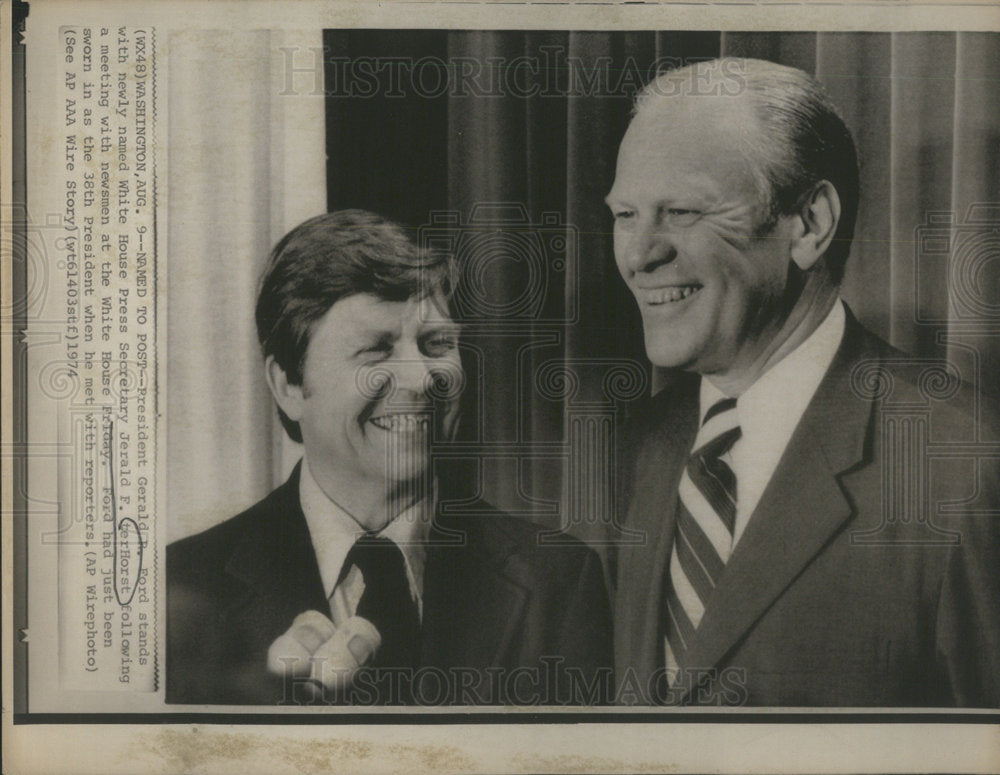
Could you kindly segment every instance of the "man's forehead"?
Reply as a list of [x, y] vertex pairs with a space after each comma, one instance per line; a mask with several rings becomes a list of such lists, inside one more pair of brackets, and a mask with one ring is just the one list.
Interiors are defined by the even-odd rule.
[[722, 96], [680, 96], [650, 99], [632, 121], [623, 141], [623, 145], [632, 144], [653, 148], [666, 145], [692, 149], [707, 148], [709, 153], [721, 145], [734, 144], [758, 128], [748, 100], [742, 97]]
[[365, 331], [386, 332], [400, 331], [408, 325], [453, 325], [447, 310], [447, 305], [442, 296], [438, 294], [415, 296], [402, 300], [385, 299], [373, 294], [361, 293], [339, 300], [331, 310], [343, 304], [343, 314], [351, 320], [357, 330]]
[[712, 181], [717, 183], [744, 176], [747, 165], [748, 134], [756, 130], [754, 120], [744, 99], [722, 96], [655, 97], [632, 121], [621, 144], [618, 157], [615, 182], [607, 199], [612, 200], [637, 186], [682, 184], [688, 187], [702, 180], [707, 188], [714, 188]]

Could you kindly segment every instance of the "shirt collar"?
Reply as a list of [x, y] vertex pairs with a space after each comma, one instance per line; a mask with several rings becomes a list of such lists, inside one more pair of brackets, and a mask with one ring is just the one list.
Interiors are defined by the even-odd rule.
[[[299, 489], [300, 502], [309, 530], [325, 593], [328, 598], [332, 595], [347, 555], [356, 540], [367, 533], [350, 514], [325, 494], [311, 473], [307, 459], [304, 456], [301, 467]], [[405, 561], [411, 592], [416, 600], [422, 601], [423, 575], [426, 553], [426, 540], [430, 530], [435, 497], [431, 495], [398, 514], [378, 535], [393, 541], [400, 549]]]
[[[792, 417], [797, 422], [832, 362], [843, 336], [846, 320], [843, 304], [838, 300], [821, 323], [802, 343], [763, 374], [737, 398], [737, 409], [742, 425], [744, 417]], [[707, 379], [702, 378], [700, 388], [700, 421], [704, 420], [705, 415], [713, 405], [727, 396]]]
[[[737, 399], [736, 412], [741, 431], [740, 439], [731, 447], [729, 461], [737, 478], [737, 512], [733, 536], [734, 542], [739, 540], [780, 462], [795, 430], [834, 358], [845, 329], [846, 316], [842, 304], [838, 302], [814, 332], [793, 351], [766, 372]], [[701, 380], [701, 416], [724, 395], [706, 379]]]
[[[778, 466], [799, 423], [836, 354], [844, 333], [846, 318], [843, 305], [838, 301], [820, 325], [794, 350], [765, 372], [736, 401], [736, 413], [740, 428], [740, 437], [729, 452], [729, 460], [737, 479], [736, 521], [733, 531], [733, 542], [739, 541]], [[705, 378], [701, 382], [701, 404], [702, 418], [714, 403], [725, 396], [710, 382]]]
[[[838, 300], [819, 326], [795, 349], [762, 375], [738, 398], [737, 407], [741, 415], [765, 418], [779, 421], [783, 417], [790, 421], [789, 436], [811, 400], [814, 393], [833, 360], [844, 332], [846, 318], [842, 303]], [[766, 426], [760, 429], [766, 433]]]

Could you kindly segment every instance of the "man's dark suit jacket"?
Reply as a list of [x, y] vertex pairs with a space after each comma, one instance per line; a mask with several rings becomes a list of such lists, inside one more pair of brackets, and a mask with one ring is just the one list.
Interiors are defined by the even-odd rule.
[[[438, 518], [432, 532], [425, 564], [421, 648], [425, 691], [409, 701], [457, 704], [591, 703], [603, 699], [594, 682], [602, 670], [611, 679], [611, 619], [601, 566], [596, 554], [577, 541], [561, 545], [540, 544], [540, 527], [491, 509], [458, 519]], [[275, 704], [292, 701], [288, 686], [266, 672], [268, 646], [305, 610], [330, 611], [299, 499], [298, 466], [289, 480], [247, 511], [202, 533], [171, 544], [167, 550], [167, 609], [166, 698], [169, 703]], [[578, 679], [579, 694], [570, 686]]]
[[[658, 698], [669, 703], [782, 706], [1000, 706], [1000, 487], [996, 446], [1000, 434], [982, 399], [962, 382], [944, 379], [941, 369], [909, 359], [866, 331], [848, 311], [845, 335], [832, 364], [800, 421], [710, 600], [685, 660], [678, 691]], [[661, 616], [664, 609], [663, 581], [671, 553], [679, 478], [698, 428], [700, 383], [697, 375], [685, 374], [670, 388], [653, 397], [637, 415], [623, 453], [622, 485], [626, 526], [646, 536], [645, 544], [622, 546], [614, 559], [616, 676], [624, 703], [657, 702], [653, 694], [664, 661]], [[994, 446], [991, 459], [975, 440]]]

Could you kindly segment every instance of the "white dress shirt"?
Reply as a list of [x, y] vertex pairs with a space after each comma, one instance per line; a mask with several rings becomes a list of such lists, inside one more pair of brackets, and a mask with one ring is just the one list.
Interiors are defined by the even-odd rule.
[[[307, 458], [303, 458], [300, 475], [299, 496], [317, 560], [325, 594], [330, 601], [332, 621], [338, 627], [355, 612], [364, 588], [363, 578], [356, 567], [351, 569], [341, 584], [337, 585], [346, 557], [356, 541], [367, 532], [353, 517], [324, 493], [310, 472]], [[426, 541], [433, 513], [433, 498], [429, 497], [415, 504], [398, 515], [377, 536], [393, 541], [399, 548], [404, 558], [411, 595], [422, 618], [423, 573], [426, 556]]]
[[[763, 374], [737, 398], [736, 411], [742, 435], [724, 458], [732, 468], [737, 482], [737, 508], [732, 547], [739, 541], [798, 424], [835, 355], [844, 333], [846, 317], [842, 303], [838, 301], [824, 320], [806, 340]], [[727, 396], [704, 377], [701, 381], [700, 416], [702, 420], [710, 407]]]

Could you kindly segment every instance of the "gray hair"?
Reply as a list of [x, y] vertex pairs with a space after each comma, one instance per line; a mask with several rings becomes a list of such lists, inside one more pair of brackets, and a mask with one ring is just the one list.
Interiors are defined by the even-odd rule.
[[795, 213], [805, 197], [822, 179], [830, 182], [837, 191], [841, 205], [841, 215], [834, 238], [826, 254], [826, 263], [834, 280], [840, 282], [849, 252], [857, 215], [859, 192], [859, 174], [856, 148], [850, 131], [821, 84], [805, 71], [765, 60], [724, 57], [692, 64], [660, 74], [637, 94], [633, 108], [633, 116], [645, 113], [671, 96], [745, 96], [751, 99], [758, 126], [746, 139], [758, 184], [767, 206], [763, 230], [772, 227], [779, 216]]

